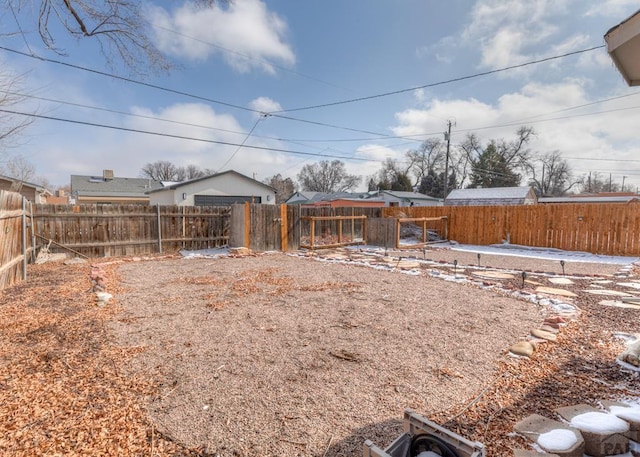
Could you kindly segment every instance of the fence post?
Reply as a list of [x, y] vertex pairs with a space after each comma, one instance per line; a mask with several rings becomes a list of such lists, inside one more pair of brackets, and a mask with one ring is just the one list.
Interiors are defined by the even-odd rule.
[[251, 223], [250, 210], [250, 206], [249, 202], [244, 202], [245, 208], [245, 222], [244, 245], [245, 247], [250, 249], [250, 227]]
[[32, 262], [35, 262], [36, 258], [36, 233], [35, 220], [33, 214], [33, 206], [32, 202], [29, 202], [30, 210], [30, 225], [31, 229], [32, 245], [32, 249], [31, 258]]
[[156, 205], [157, 211], [157, 217], [158, 237], [158, 241], [159, 253], [163, 253], [162, 241], [162, 237], [160, 209], [160, 205], [158, 204]]
[[23, 264], [22, 279], [26, 281], [27, 275], [27, 249], [26, 242], [27, 244], [26, 223], [26, 201], [25, 197], [22, 197], [22, 217], [21, 215], [22, 223], [22, 250]]
[[281, 251], [286, 252], [288, 249], [288, 231], [287, 208], [287, 204], [280, 204], [280, 217], [281, 239]]

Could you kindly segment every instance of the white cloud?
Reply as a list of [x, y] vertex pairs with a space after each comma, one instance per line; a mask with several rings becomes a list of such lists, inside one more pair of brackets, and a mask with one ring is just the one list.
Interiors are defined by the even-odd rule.
[[[462, 34], [462, 39], [467, 46], [479, 46], [481, 53], [481, 66], [493, 69], [501, 68], [525, 62], [539, 57], [551, 55], [550, 46], [545, 44], [560, 34], [563, 28], [558, 25], [558, 17], [568, 12], [568, 4], [575, 0], [541, 0], [537, 1], [521, 0], [479, 0], [472, 10], [469, 23]], [[566, 47], [583, 39], [579, 36], [562, 39]]]
[[150, 20], [155, 26], [157, 47], [170, 55], [196, 60], [204, 60], [215, 54], [222, 54], [225, 61], [238, 71], [247, 72], [253, 69], [260, 69], [269, 73], [275, 73], [273, 61], [290, 66], [295, 63], [295, 54], [285, 39], [287, 28], [286, 22], [275, 13], [268, 11], [267, 7], [261, 0], [245, 0], [238, 2], [231, 2], [226, 9], [216, 3], [207, 8], [201, 7], [188, 3], [170, 12], [160, 7], [149, 7]]
[[[440, 119], [447, 116], [454, 118], [456, 122], [452, 137], [452, 144], [459, 144], [468, 133], [474, 133], [482, 139], [483, 143], [491, 139], [514, 139], [516, 130], [523, 125], [531, 125], [537, 133], [530, 149], [543, 153], [559, 150], [569, 163], [577, 176], [594, 170], [613, 174], [614, 181], [620, 183], [623, 175], [627, 176], [627, 184], [640, 182], [640, 170], [633, 171], [635, 164], [622, 161], [603, 162], [589, 159], [634, 159], [638, 153], [636, 115], [640, 110], [640, 105], [634, 91], [627, 92], [632, 96], [600, 103], [590, 98], [585, 88], [590, 82], [573, 78], [554, 84], [533, 83], [523, 86], [520, 90], [503, 95], [492, 104], [484, 103], [472, 98], [453, 100], [434, 100], [424, 109], [408, 109], [396, 114], [397, 124], [392, 129], [397, 136], [444, 131], [444, 124]], [[429, 136], [443, 138], [438, 133]]]
[[282, 111], [282, 106], [277, 102], [267, 97], [259, 97], [251, 101], [249, 105], [252, 110], [258, 111], [262, 113], [269, 113], [278, 111]]

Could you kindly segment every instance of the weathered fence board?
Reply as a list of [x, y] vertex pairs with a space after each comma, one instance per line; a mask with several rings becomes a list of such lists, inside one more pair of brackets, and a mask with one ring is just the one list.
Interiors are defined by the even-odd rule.
[[30, 232], [32, 225], [29, 213], [26, 208], [27, 202], [19, 193], [0, 191], [0, 290], [26, 277], [26, 270], [28, 261], [33, 254], [32, 237]]
[[[175, 206], [113, 205], [37, 205], [35, 213], [37, 235], [46, 240], [51, 240], [89, 257], [100, 257], [149, 254], [164, 251], [176, 251], [181, 249], [196, 250], [223, 246], [228, 244], [231, 218], [230, 207], [224, 206], [217, 207], [199, 206], [180, 207]], [[52, 246], [56, 251], [64, 248]]]

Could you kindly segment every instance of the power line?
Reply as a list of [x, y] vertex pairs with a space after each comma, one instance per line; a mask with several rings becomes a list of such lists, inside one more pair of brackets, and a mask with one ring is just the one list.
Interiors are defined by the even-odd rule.
[[314, 109], [352, 103], [404, 93], [426, 88], [434, 87], [484, 76], [545, 62], [604, 48], [605, 44], [589, 48], [527, 62], [502, 68], [446, 80], [413, 87], [367, 96], [334, 102], [271, 112], [271, 114], [275, 114], [285, 112], [290, 112]]
[[[120, 80], [130, 83], [175, 94], [232, 108], [249, 112], [260, 115], [265, 114], [264, 112], [242, 106], [205, 97], [157, 85], [140, 81], [134, 79], [121, 76], [61, 61], [23, 52], [18, 50], [0, 46], [0, 50], [6, 51], [45, 62], [52, 63]], [[331, 128], [344, 130], [380, 136], [386, 136], [381, 133], [334, 125], [315, 121], [311, 121], [278, 114], [267, 113], [274, 117]]]
[[264, 117], [259, 117], [254, 124], [241, 143], [234, 152], [227, 160], [219, 169], [219, 171], [223, 171], [225, 166], [230, 162], [245, 144], [246, 142], [251, 136], [258, 124], [263, 118]]
[[[106, 108], [83, 104], [54, 99], [16, 92], [8, 91], [0, 89], [0, 93], [38, 100], [65, 105], [123, 115], [130, 117], [145, 119], [198, 128], [246, 136], [246, 132], [240, 132], [232, 130], [224, 129], [203, 125], [150, 116]], [[304, 140], [299, 140], [252, 134], [253, 138], [258, 138], [295, 144], [320, 150], [332, 150], [344, 154], [348, 154], [347, 152], [338, 150], [334, 148], [317, 148], [308, 144], [304, 144]], [[401, 144], [399, 145], [409, 144], [413, 144], [413, 141]], [[258, 119], [264, 119], [264, 115]], [[335, 140], [326, 140], [330, 142]], [[310, 142], [314, 142], [312, 139]]]
[[6, 109], [0, 109], [0, 112], [10, 114], [19, 115], [41, 119], [59, 121], [78, 125], [82, 125], [102, 128], [127, 132], [165, 137], [170, 138], [201, 142], [229, 146], [241, 146], [247, 148], [266, 151], [287, 153], [300, 155], [325, 157], [367, 162], [381, 162], [377, 160], [336, 155], [321, 154], [274, 148], [262, 146], [244, 145], [236, 143], [177, 135], [115, 126], [75, 120], [37, 114], [20, 112]]

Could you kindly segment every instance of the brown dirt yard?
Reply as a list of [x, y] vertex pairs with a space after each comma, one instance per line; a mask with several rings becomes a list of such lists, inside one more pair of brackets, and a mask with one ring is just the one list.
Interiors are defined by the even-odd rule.
[[[486, 443], [489, 456], [508, 456], [512, 447], [525, 447], [527, 443], [511, 434], [513, 423], [531, 412], [546, 413], [569, 402], [592, 402], [638, 395], [637, 375], [620, 369], [613, 360], [624, 345], [611, 337], [615, 331], [638, 331], [638, 310], [603, 309], [592, 297], [580, 296], [575, 302], [582, 310], [580, 318], [564, 327], [556, 344], [542, 344], [530, 359], [508, 357], [508, 346], [524, 338], [551, 312], [548, 307], [509, 296], [504, 290], [446, 281], [426, 274], [432, 266], [422, 266], [420, 275], [275, 253], [254, 256], [189, 259], [169, 258], [134, 261], [120, 258], [104, 265], [113, 301], [103, 309], [95, 306], [87, 277], [89, 265], [34, 265], [29, 279], [0, 293], [0, 451], [1, 455], [297, 456], [359, 456], [366, 438], [384, 447], [401, 433], [401, 414], [407, 406], [469, 438]], [[612, 275], [618, 267], [574, 264], [584, 274]], [[506, 269], [517, 258], [496, 261]], [[446, 262], [446, 253], [438, 253], [437, 261]], [[535, 260], [526, 266], [536, 271]]]

